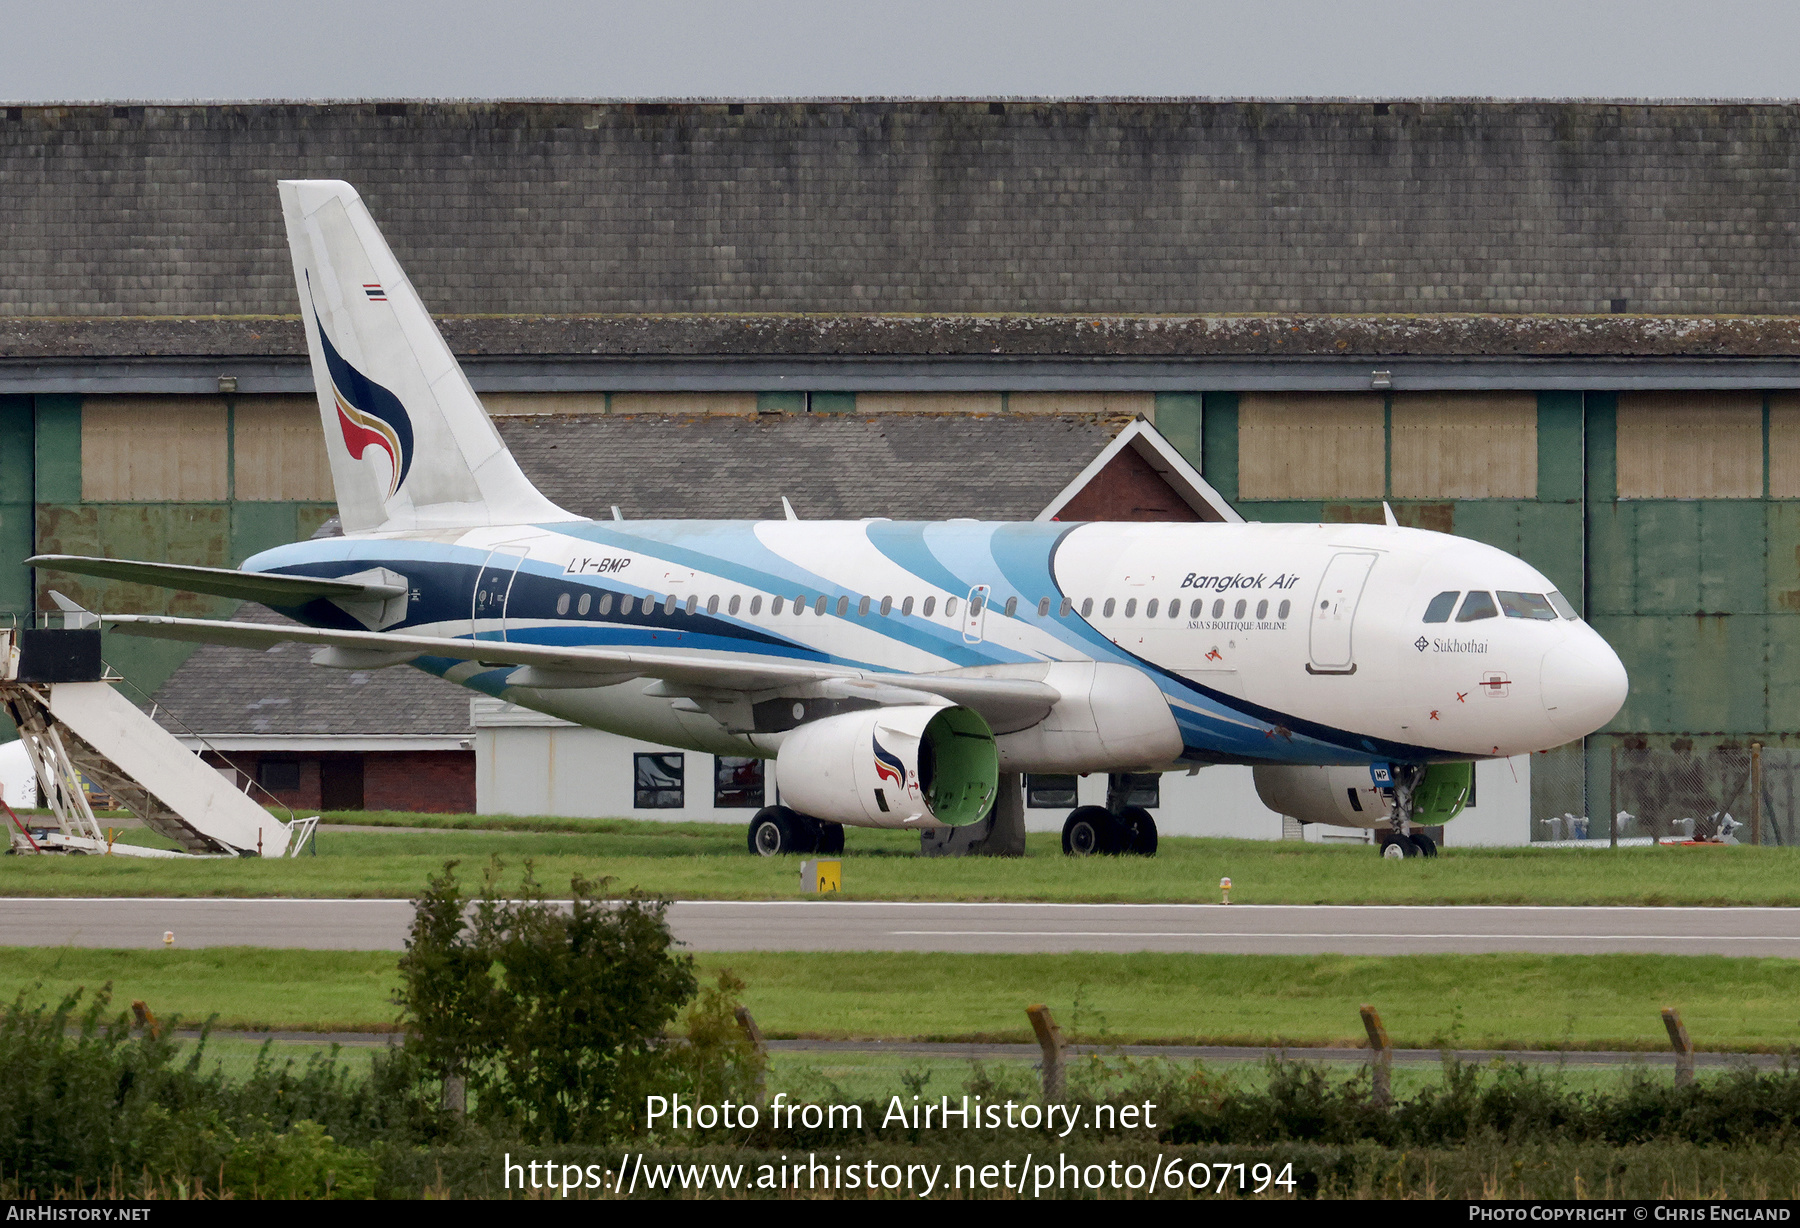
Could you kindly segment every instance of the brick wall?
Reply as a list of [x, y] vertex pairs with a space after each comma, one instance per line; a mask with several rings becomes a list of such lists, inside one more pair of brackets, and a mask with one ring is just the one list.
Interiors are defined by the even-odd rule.
[[0, 108], [0, 208], [9, 236], [0, 254], [0, 315], [61, 316], [291, 314], [297, 309], [273, 181], [280, 177], [344, 177], [360, 187], [429, 305], [455, 313], [724, 312], [1522, 312], [1793, 313], [1800, 310], [1800, 204], [1791, 177], [1800, 156], [1800, 106], [1467, 101], [1380, 103], [1191, 102], [602, 104], [363, 104]]
[[[471, 751], [361, 752], [363, 775], [363, 809], [447, 813], [473, 813], [475, 809], [475, 757]], [[255, 779], [262, 759], [299, 761], [300, 780], [299, 789], [272, 791], [276, 799], [299, 814], [317, 813], [321, 806], [322, 755], [316, 753], [234, 752], [227, 757], [239, 769]], [[209, 752], [202, 757], [217, 767], [221, 762], [220, 757]]]

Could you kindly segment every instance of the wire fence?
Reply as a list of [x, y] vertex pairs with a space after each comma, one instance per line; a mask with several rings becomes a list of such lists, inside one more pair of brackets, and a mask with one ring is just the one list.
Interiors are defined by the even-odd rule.
[[1667, 735], [1659, 738], [1609, 739], [1600, 737], [1531, 757], [1532, 841], [1618, 840], [1634, 842], [1676, 839], [1721, 840], [1748, 843], [1757, 836], [1764, 845], [1800, 845], [1800, 748]]

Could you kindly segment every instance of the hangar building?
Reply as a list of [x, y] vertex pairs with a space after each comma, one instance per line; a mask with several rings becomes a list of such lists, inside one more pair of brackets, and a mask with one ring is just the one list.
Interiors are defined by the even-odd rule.
[[[495, 414], [535, 423], [662, 422], [674, 458], [693, 422], [774, 415], [925, 419], [1143, 416], [1247, 519], [1376, 519], [1386, 498], [1404, 523], [1452, 530], [1517, 552], [1547, 573], [1619, 650], [1634, 678], [1631, 698], [1609, 730], [1531, 765], [1533, 836], [1559, 815], [1747, 808], [1749, 747], [1758, 744], [1770, 838], [1790, 838], [1800, 685], [1800, 213], [1790, 184], [1800, 145], [1795, 106], [1483, 101], [742, 101], [0, 107], [0, 194], [9, 240], [0, 253], [0, 609], [45, 610], [51, 586], [103, 607], [224, 615], [224, 602], [26, 571], [29, 552], [94, 552], [224, 565], [319, 528], [332, 510], [272, 181], [326, 175], [356, 182]], [[138, 640], [108, 652], [147, 694], [167, 682], [190, 650]], [[971, 489], [1005, 481], [1010, 458], [1001, 448], [964, 457]], [[693, 506], [688, 488], [629, 513], [654, 516]], [[581, 475], [600, 504], [610, 481], [603, 461]]]

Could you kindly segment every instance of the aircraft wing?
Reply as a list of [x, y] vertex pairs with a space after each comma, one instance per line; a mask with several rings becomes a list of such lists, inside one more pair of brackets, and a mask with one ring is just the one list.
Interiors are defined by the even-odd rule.
[[37, 555], [26, 560], [27, 564], [39, 568], [252, 601], [273, 606], [297, 606], [318, 598], [357, 602], [383, 601], [406, 594], [406, 585], [250, 572], [233, 569], [67, 555]]
[[921, 695], [936, 696], [973, 709], [1001, 730], [1024, 728], [1039, 721], [1062, 696], [1055, 688], [1036, 680], [940, 674], [881, 673], [844, 667], [709, 657], [653, 651], [536, 644], [146, 615], [101, 615], [101, 621], [119, 634], [262, 649], [285, 643], [314, 644], [375, 665], [396, 664], [422, 655], [519, 667], [532, 672], [515, 686], [605, 685], [638, 676], [658, 679], [670, 693], [722, 691], [753, 693], [789, 686], [831, 682], [848, 694], [864, 694], [880, 703], [918, 702]]

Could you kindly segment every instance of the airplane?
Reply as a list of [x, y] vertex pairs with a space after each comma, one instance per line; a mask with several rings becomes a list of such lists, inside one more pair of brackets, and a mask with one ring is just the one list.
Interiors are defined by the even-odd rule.
[[[1435, 854], [1424, 826], [1454, 817], [1466, 802], [1475, 760], [1549, 749], [1599, 729], [1622, 707], [1629, 681], [1617, 655], [1539, 571], [1499, 549], [1442, 533], [1376, 524], [940, 522], [765, 520], [590, 520], [554, 506], [521, 472], [354, 187], [339, 181], [292, 180], [278, 184], [344, 535], [268, 549], [234, 569], [57, 555], [33, 557], [34, 566], [261, 602], [301, 624], [284, 626], [134, 614], [101, 615], [114, 633], [259, 648], [290, 642], [314, 645], [317, 665], [355, 670], [409, 665], [479, 692], [586, 726], [691, 751], [773, 759], [779, 804], [758, 811], [746, 836], [751, 853], [841, 852], [844, 826], [936, 831], [981, 823], [1022, 773], [1137, 775], [1248, 763], [1270, 808], [1307, 822], [1378, 830], [1385, 857]], [[1153, 852], [1154, 819], [1121, 799], [1071, 812], [1062, 835], [1067, 853]]]

